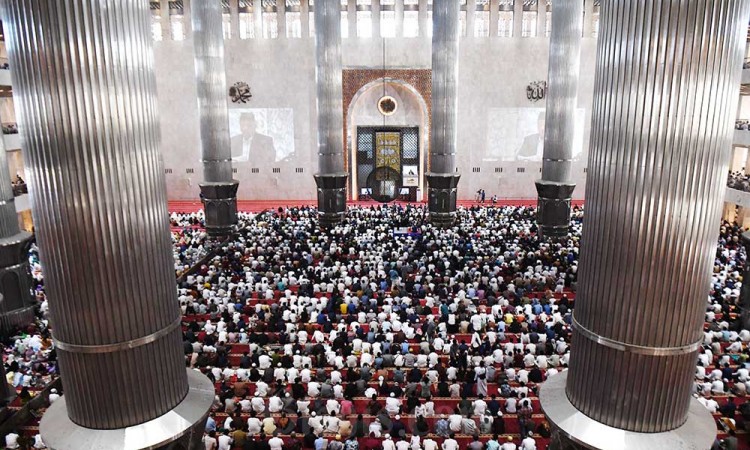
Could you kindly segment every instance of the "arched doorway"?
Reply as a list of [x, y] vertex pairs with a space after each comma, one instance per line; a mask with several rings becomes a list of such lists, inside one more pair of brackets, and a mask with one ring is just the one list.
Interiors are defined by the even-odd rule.
[[[427, 103], [421, 94], [410, 84], [400, 79], [386, 77], [374, 80], [360, 88], [353, 97], [348, 107], [346, 121], [350, 199], [359, 200], [361, 194], [366, 194], [368, 176], [376, 166], [377, 154], [380, 143], [386, 142], [398, 148], [397, 169], [403, 177], [405, 192], [409, 192], [413, 200], [422, 200], [425, 184], [425, 173], [429, 143], [429, 113]], [[391, 114], [386, 107], [390, 104], [378, 104], [385, 97], [391, 97], [395, 109]]]

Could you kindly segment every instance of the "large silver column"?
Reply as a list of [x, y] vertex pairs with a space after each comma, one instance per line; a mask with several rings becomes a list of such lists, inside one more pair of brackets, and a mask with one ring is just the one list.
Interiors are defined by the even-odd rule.
[[314, 13], [316, 46], [316, 76], [318, 127], [318, 155], [319, 171], [314, 177], [317, 185], [319, 217], [321, 225], [328, 226], [338, 223], [346, 216], [346, 185], [348, 176], [344, 168], [342, 66], [341, 47], [340, 0], [320, 0], [315, 3]]
[[548, 91], [546, 101], [546, 108], [542, 178], [535, 183], [539, 197], [537, 217], [539, 232], [542, 237], [562, 237], [568, 235], [572, 195], [576, 184], [571, 180], [580, 59], [583, 12], [583, 0], [570, 0], [552, 2], [552, 24], [549, 50]]
[[202, 157], [204, 172], [204, 181], [200, 186], [206, 218], [206, 229], [209, 234], [220, 236], [229, 234], [237, 221], [237, 191], [239, 182], [233, 179], [231, 145], [229, 130], [227, 99], [227, 88], [224, 59], [223, 12], [222, 2], [204, 1], [194, 1], [191, 11], [195, 57], [195, 65], [200, 123]]
[[430, 169], [427, 175], [428, 187], [428, 207], [431, 220], [436, 224], [442, 226], [453, 224], [456, 209], [457, 187], [460, 177], [456, 170], [455, 164], [457, 141], [457, 105], [458, 59], [460, 29], [459, 25], [460, 1], [436, 0], [433, 5], [432, 70], [432, 123], [430, 153]]
[[34, 306], [36, 302], [31, 291], [32, 282], [29, 266], [28, 253], [33, 234], [20, 230], [12, 184], [4, 143], [0, 136], [0, 291], [2, 295], [0, 302], [0, 330], [4, 333], [12, 331], [17, 327], [25, 325], [34, 321]]
[[1, 3], [9, 56], [12, 65], [19, 118], [33, 200], [33, 212], [65, 396], [48, 409], [39, 426], [45, 442], [54, 450], [148, 449], [184, 438], [204, 422], [214, 394], [210, 380], [186, 368], [182, 348], [181, 314], [177, 304], [166, 204], [166, 191], [161, 157], [148, 3], [140, 0], [68, 0], [64, 2], [31, 0], [7, 0]]
[[704, 313], [725, 186], [731, 137], [750, 9], [749, 0], [635, 0], [621, 1], [607, 0], [602, 2], [591, 142], [586, 193], [586, 218], [581, 248], [580, 277], [573, 323], [573, 342], [569, 373], [553, 377], [542, 387], [541, 398], [543, 408], [563, 441], [588, 448], [654, 448], [709, 449], [716, 431], [711, 415], [691, 395], [697, 353], [701, 344]]

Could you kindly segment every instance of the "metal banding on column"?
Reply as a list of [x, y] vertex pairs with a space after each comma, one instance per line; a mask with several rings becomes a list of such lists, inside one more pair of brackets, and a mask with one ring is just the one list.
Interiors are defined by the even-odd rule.
[[191, 4], [191, 14], [195, 55], [195, 64], [200, 122], [201, 144], [204, 173], [204, 182], [200, 185], [206, 217], [206, 230], [213, 235], [226, 235], [237, 222], [237, 209], [236, 196], [239, 183], [233, 179], [227, 101], [227, 87], [224, 62], [223, 9], [221, 2], [197, 1]]
[[[711, 415], [690, 399], [698, 350], [722, 204], [741, 66], [744, 53], [750, 4], [748, 0], [652, 0], [602, 1], [590, 155], [586, 194], [586, 218], [582, 242], [572, 350], [564, 395], [559, 392], [564, 377], [544, 384], [540, 397], [546, 414], [568, 437], [596, 448], [646, 448], [624, 444], [648, 435], [652, 448], [709, 448], [716, 430]], [[678, 437], [684, 444], [666, 447], [654, 443]], [[621, 435], [593, 433], [596, 428], [610, 427]]]
[[460, 29], [459, 24], [460, 2], [452, 1], [436, 1], [433, 6], [432, 71], [432, 121], [430, 155], [430, 170], [427, 174], [429, 188], [428, 203], [431, 220], [438, 225], [445, 226], [453, 223], [456, 208], [457, 186], [460, 176], [456, 171], [455, 163], [457, 144], [457, 94], [459, 41]]
[[583, 16], [583, 0], [571, 0], [552, 2], [552, 21], [549, 52], [548, 91], [546, 102], [546, 110], [542, 178], [535, 183], [539, 197], [537, 217], [540, 234], [544, 237], [559, 237], [568, 235], [571, 201], [575, 185], [571, 180], [580, 59]]
[[318, 127], [318, 156], [319, 172], [314, 176], [318, 190], [318, 205], [321, 225], [332, 225], [341, 221], [345, 217], [346, 203], [346, 184], [348, 176], [344, 167], [342, 71], [341, 43], [340, 0], [318, 0], [315, 4], [314, 13], [316, 45], [316, 76]]
[[[209, 380], [185, 369], [180, 327], [172, 326], [181, 315], [177, 304], [159, 134], [148, 3], [136, 0], [74, 0], [63, 2], [40, 2], [32, 0], [9, 0], [2, 3], [9, 58], [14, 69], [14, 86], [34, 202], [33, 211], [55, 339], [64, 344], [57, 351], [65, 396], [46, 411], [40, 428], [45, 441], [52, 450], [122, 448], [126, 439], [130, 448], [148, 448], [180, 438], [194, 425], [205, 419], [213, 395]], [[130, 347], [121, 344], [140, 340], [141, 345]], [[101, 352], [80, 351], [101, 346]]]

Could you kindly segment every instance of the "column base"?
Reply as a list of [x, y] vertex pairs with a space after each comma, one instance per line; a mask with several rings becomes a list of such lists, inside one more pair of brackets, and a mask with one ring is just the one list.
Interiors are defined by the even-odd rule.
[[442, 227], [448, 227], [453, 225], [455, 221], [455, 217], [457, 198], [457, 186], [461, 176], [459, 173], [433, 173], [431, 172], [426, 174], [428, 185], [428, 208], [430, 221], [437, 226]]
[[557, 239], [566, 237], [569, 233], [572, 194], [575, 188], [575, 183], [564, 183], [542, 180], [535, 181], [538, 196], [537, 223], [540, 237], [544, 239]]
[[565, 391], [568, 372], [564, 371], [554, 376], [542, 384], [539, 397], [542, 408], [553, 430], [553, 434], [549, 449], [554, 450], [602, 449], [613, 450], [660, 449], [705, 450], [710, 448], [715, 438], [717, 430], [712, 415], [696, 400], [691, 400], [687, 421], [680, 427], [669, 432], [653, 433], [639, 433], [611, 427], [595, 421], [576, 409], [569, 400]]
[[346, 186], [349, 175], [345, 172], [329, 174], [316, 174], [314, 177], [317, 187], [318, 209], [318, 214], [320, 225], [324, 227], [329, 227], [334, 226], [344, 220], [346, 213]]
[[229, 182], [208, 182], [200, 184], [201, 198], [204, 207], [205, 217], [205, 226], [207, 233], [211, 236], [227, 236], [233, 231], [234, 227], [237, 223], [237, 192], [239, 183], [236, 179]]
[[120, 429], [104, 430], [83, 427], [71, 421], [67, 414], [64, 396], [50, 406], [41, 420], [40, 427], [42, 438], [50, 450], [146, 450], [168, 448], [175, 442], [179, 442], [181, 447], [189, 449], [197, 448], [202, 438], [205, 422], [214, 398], [214, 387], [208, 378], [192, 369], [187, 369], [188, 375], [189, 391], [183, 401], [170, 411], [157, 418], [142, 424]]

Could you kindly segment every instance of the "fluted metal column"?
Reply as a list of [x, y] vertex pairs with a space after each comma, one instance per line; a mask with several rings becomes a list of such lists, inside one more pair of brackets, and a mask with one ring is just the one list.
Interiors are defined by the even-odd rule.
[[70, 0], [63, 2], [31, 0], [6, 0], [2, 4], [9, 58], [14, 69], [14, 89], [33, 199], [32, 210], [37, 235], [65, 396], [48, 409], [41, 423], [41, 434], [51, 450], [148, 449], [179, 439], [205, 419], [213, 396], [212, 384], [202, 375], [186, 370], [182, 347], [181, 316], [177, 303], [166, 207], [166, 191], [161, 157], [148, 3], [140, 0]]
[[582, 241], [578, 292], [574, 317], [569, 374], [551, 378], [542, 388], [541, 398], [544, 411], [565, 437], [591, 448], [709, 448], [716, 432], [711, 416], [691, 395], [696, 358], [702, 339], [703, 319], [721, 210], [750, 6], [749, 0], [607, 0], [602, 2], [591, 142], [586, 193], [586, 219]]
[[224, 59], [223, 7], [221, 2], [205, 1], [195, 1], [192, 6], [192, 19], [198, 101], [200, 117], [201, 146], [204, 171], [204, 180], [200, 186], [206, 218], [206, 230], [212, 235], [222, 236], [230, 233], [237, 222], [237, 193], [239, 181], [233, 179], [227, 101], [227, 88]]
[[344, 166], [343, 123], [342, 62], [341, 49], [340, 0], [320, 0], [315, 3], [314, 13], [316, 41], [316, 76], [318, 127], [318, 154], [319, 172], [314, 175], [318, 190], [318, 206], [321, 225], [329, 226], [338, 223], [345, 217], [346, 207], [346, 184], [348, 176]]
[[442, 226], [452, 224], [455, 216], [457, 193], [457, 185], [461, 176], [456, 171], [455, 163], [457, 143], [457, 104], [458, 60], [460, 28], [459, 24], [460, 2], [445, 0], [436, 0], [433, 5], [432, 70], [432, 122], [430, 156], [430, 170], [427, 174], [429, 188], [428, 195], [429, 214], [433, 222]]
[[0, 302], [0, 330], [4, 333], [12, 332], [15, 328], [33, 322], [35, 299], [31, 291], [32, 282], [29, 266], [28, 253], [33, 234], [20, 230], [11, 179], [4, 142], [0, 137], [0, 291], [2, 295]]
[[572, 180], [573, 144], [574, 139], [581, 46], [581, 40], [583, 13], [583, 0], [570, 0], [552, 2], [552, 24], [549, 50], [548, 91], [546, 101], [546, 110], [542, 178], [535, 183], [538, 194], [538, 205], [537, 220], [540, 236], [545, 237], [562, 237], [568, 234], [569, 229], [571, 202], [575, 184]]

